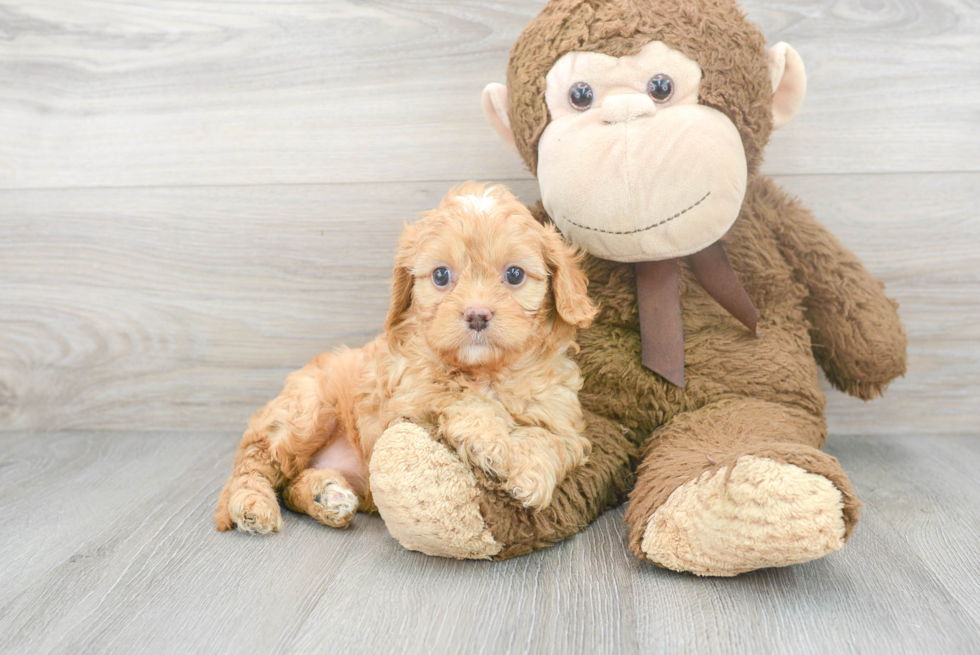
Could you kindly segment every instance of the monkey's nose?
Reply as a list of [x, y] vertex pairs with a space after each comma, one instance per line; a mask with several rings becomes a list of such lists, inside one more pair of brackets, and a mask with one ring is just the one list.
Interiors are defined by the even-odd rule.
[[625, 122], [644, 116], [653, 114], [656, 110], [656, 105], [647, 94], [627, 93], [611, 95], [604, 99], [600, 111], [600, 116], [603, 121], [611, 124]]
[[486, 328], [490, 321], [493, 315], [492, 311], [485, 307], [472, 307], [465, 310], [463, 319], [467, 322], [469, 329], [479, 332]]

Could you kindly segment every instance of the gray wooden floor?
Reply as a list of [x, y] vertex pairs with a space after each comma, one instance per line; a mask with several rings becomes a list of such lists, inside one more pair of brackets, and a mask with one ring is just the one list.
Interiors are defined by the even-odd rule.
[[980, 441], [974, 437], [847, 437], [832, 440], [829, 450], [843, 461], [866, 504], [858, 530], [842, 551], [807, 565], [762, 571], [732, 579], [703, 579], [660, 570], [628, 555], [622, 509], [609, 512], [580, 535], [550, 550], [499, 563], [449, 561], [405, 551], [388, 535], [379, 517], [359, 515], [348, 531], [333, 530], [287, 511], [282, 533], [267, 538], [215, 531], [209, 519], [236, 440], [236, 434], [11, 433], [0, 437], [0, 579], [0, 653], [307, 653], [670, 653], [702, 651], [725, 653], [975, 653], [980, 642], [980, 481]]
[[720, 580], [677, 575], [642, 564], [627, 553], [620, 509], [551, 551], [497, 564], [448, 562], [401, 551], [375, 517], [359, 517], [351, 531], [335, 532], [289, 514], [283, 534], [267, 539], [214, 532], [209, 515], [249, 413], [278, 391], [286, 374], [329, 347], [363, 344], [377, 333], [385, 316], [393, 249], [403, 222], [434, 205], [451, 185], [467, 179], [504, 182], [530, 202], [537, 188], [518, 158], [497, 142], [479, 110], [480, 90], [489, 81], [503, 81], [508, 49], [542, 0], [173, 0], [0, 0], [0, 652], [596, 652], [980, 652], [980, 637], [980, 231], [980, 8], [975, 0], [745, 0], [744, 6], [772, 43], [785, 39], [799, 51], [808, 69], [808, 96], [798, 118], [773, 136], [763, 169], [804, 202], [887, 283], [909, 332], [909, 373], [870, 405], [831, 392], [829, 399], [830, 450], [841, 458], [867, 505], [859, 530], [844, 551], [808, 565]]

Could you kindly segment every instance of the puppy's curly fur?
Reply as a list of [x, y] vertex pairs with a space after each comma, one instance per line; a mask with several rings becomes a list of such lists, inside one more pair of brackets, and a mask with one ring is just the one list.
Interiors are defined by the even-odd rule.
[[367, 469], [374, 445], [385, 429], [401, 421], [412, 421], [447, 439], [464, 462], [499, 477], [513, 496], [532, 509], [549, 505], [556, 485], [589, 455], [590, 442], [582, 436], [584, 421], [576, 394], [582, 384], [578, 367], [566, 354], [575, 347], [576, 328], [588, 327], [596, 311], [586, 293], [587, 279], [578, 265], [579, 254], [551, 227], [539, 224], [508, 189], [469, 182], [451, 190], [438, 207], [405, 229], [398, 247], [385, 333], [363, 348], [322, 354], [287, 379], [283, 392], [252, 417], [235, 456], [233, 473], [221, 493], [215, 518], [219, 531], [234, 527], [260, 533], [277, 531], [282, 523], [275, 491], [281, 490], [287, 506], [333, 527], [345, 527], [358, 509], [372, 510]]

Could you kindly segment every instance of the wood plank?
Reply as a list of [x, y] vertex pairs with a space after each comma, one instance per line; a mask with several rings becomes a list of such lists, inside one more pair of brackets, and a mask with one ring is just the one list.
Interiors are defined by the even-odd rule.
[[[367, 652], [451, 652], [467, 641], [475, 648], [466, 652], [494, 653], [506, 647], [515, 652], [562, 643], [575, 652], [636, 652], [631, 607], [621, 602], [625, 558], [620, 512], [609, 514], [593, 529], [553, 550], [549, 557], [522, 558], [499, 564], [442, 560], [404, 551], [388, 535], [379, 517], [359, 516], [349, 531], [330, 530], [287, 511], [283, 533], [270, 538], [216, 532], [210, 519], [216, 495], [228, 468], [227, 436], [208, 439], [214, 451], [173, 481], [155, 480], [155, 494], [126, 516], [105, 521], [102, 533], [73, 546], [90, 557], [73, 556], [0, 610], [0, 648], [36, 652], [143, 652], [163, 648], [168, 652], [245, 652], [307, 652], [329, 642], [336, 650], [363, 649]], [[539, 600], [567, 597], [568, 611], [590, 619], [570, 625], [537, 615]], [[484, 613], [487, 606], [502, 608], [504, 617]], [[419, 593], [428, 618], [418, 621]], [[151, 457], [135, 453], [136, 462], [145, 465]], [[482, 639], [483, 627], [492, 638]]]
[[[141, 429], [240, 430], [251, 413], [280, 389], [285, 376], [321, 351], [342, 345], [359, 346], [377, 334], [385, 316], [392, 253], [403, 221], [436, 204], [451, 183], [418, 184], [34, 191], [0, 191], [0, 221], [5, 233], [0, 252], [0, 429]], [[980, 269], [978, 205], [980, 173], [921, 175], [799, 176], [779, 178], [888, 284], [889, 293], [898, 298], [910, 338], [910, 372], [882, 400], [866, 405], [830, 390], [829, 420], [833, 433], [973, 433], [980, 420]], [[536, 184], [523, 180], [510, 185], [528, 201], [536, 197]]]
[[228, 434], [218, 441], [212, 436], [159, 434], [51, 433], [36, 435], [21, 433], [0, 433], [0, 520], [4, 536], [0, 543], [0, 606], [8, 602], [59, 564], [101, 557], [98, 551], [77, 550], [81, 542], [100, 533], [105, 526], [125, 516], [144, 511], [143, 506], [158, 494], [160, 487], [182, 474], [200, 458], [213, 457], [217, 446], [229, 472], [236, 437]]
[[980, 442], [974, 434], [937, 438], [929, 436], [891, 440], [857, 438], [832, 440], [832, 452], [839, 457], [855, 481], [860, 481], [857, 490], [864, 502], [875, 510], [912, 549], [930, 573], [970, 615], [974, 623], [980, 626], [980, 558], [976, 557], [980, 534], [980, 517], [976, 510], [980, 503], [980, 481], [976, 478], [980, 462]]
[[832, 433], [869, 434], [930, 434], [958, 432], [975, 436], [980, 420], [980, 407], [975, 400], [980, 389], [980, 253], [975, 246], [980, 240], [980, 176], [973, 174], [944, 174], [921, 176], [790, 176], [778, 180], [815, 212], [816, 216], [865, 262], [866, 267], [887, 284], [887, 293], [901, 302], [899, 311], [909, 336], [909, 370], [904, 378], [894, 382], [883, 398], [869, 404], [828, 389], [828, 422]]
[[[228, 474], [235, 441], [224, 435], [209, 435], [205, 442], [211, 448], [181, 474], [151, 482], [153, 494], [122, 516], [101, 520], [101, 532], [91, 537], [69, 530], [60, 537], [72, 543], [79, 553], [35, 581], [33, 586], [0, 609], [0, 650], [7, 652], [242, 652], [267, 652], [283, 634], [289, 634], [303, 607], [320, 596], [316, 589], [332, 576], [358, 544], [359, 528], [345, 533], [328, 529], [291, 513], [282, 533], [271, 538], [217, 532], [211, 519], [219, 488]], [[143, 466], [152, 466], [158, 458], [137, 455], [134, 460]], [[107, 465], [102, 472], [112, 481], [114, 468]], [[164, 613], [153, 611], [157, 601], [168, 608]], [[137, 645], [119, 644], [122, 638]], [[148, 434], [137, 437], [148, 442]], [[135, 493], [138, 485], [127, 485]], [[375, 519], [375, 528], [384, 529]]]
[[379, 332], [386, 313], [393, 252], [403, 222], [436, 205], [450, 185], [428, 185], [161, 189], [11, 192], [0, 193], [0, 212], [6, 233], [0, 251], [0, 424], [5, 428], [44, 429], [118, 429], [173, 426], [195, 430], [217, 425], [242, 430], [249, 414], [280, 390], [285, 376], [323, 350], [343, 345], [360, 346]]
[[[0, 3], [5, 36], [0, 45], [0, 188], [271, 184], [527, 178], [519, 158], [498, 144], [480, 112], [479, 95], [486, 82], [503, 80], [508, 51], [521, 29], [543, 4], [540, 0], [401, 0], [397, 2], [169, 2], [163, 5], [152, 0], [77, 0], [69, 5], [29, 0]], [[810, 73], [808, 100], [795, 122], [773, 137], [765, 170], [772, 174], [980, 170], [980, 127], [974, 114], [980, 95], [980, 15], [957, 0], [879, 3], [748, 0], [744, 5], [772, 42], [789, 40], [801, 53]]]
[[418, 653], [462, 652], [478, 654], [511, 653], [636, 653], [636, 617], [632, 604], [622, 511], [608, 512], [585, 532], [542, 554], [500, 562], [460, 562], [431, 558], [415, 553], [408, 555], [390, 538], [376, 544], [337, 576], [286, 650], [300, 653], [315, 651], [319, 644], [328, 643], [339, 652], [395, 652]]
[[[764, 170], [772, 174], [884, 172], [976, 171], [980, 162], [980, 124], [976, 116], [977, 98], [964, 95], [980, 94], [980, 39], [980, 12], [958, 0], [908, 2], [903, 0], [871, 3], [855, 0], [813, 2], [809, 0], [742, 1], [750, 18], [760, 25], [770, 44], [785, 40], [799, 52], [807, 69], [808, 85], [804, 106], [791, 124], [775, 134], [767, 150]], [[963, 94], [960, 79], [977, 91]]]
[[[150, 449], [131, 451], [131, 467], [142, 472], [163, 460], [197, 459], [179, 473], [142, 480], [124, 477], [112, 454], [117, 440], [152, 442], [150, 434], [46, 435], [43, 440], [22, 435], [5, 441], [36, 457], [46, 457], [47, 444], [66, 439], [89, 440], [110, 494], [65, 503], [92, 503], [95, 533], [71, 523], [56, 533], [71, 548], [59, 565], [34, 579], [19, 595], [0, 603], [0, 649], [4, 652], [207, 652], [211, 653], [388, 652], [424, 653], [707, 652], [881, 653], [968, 652], [980, 637], [976, 588], [980, 580], [972, 545], [980, 534], [965, 500], [976, 501], [976, 484], [967, 481], [980, 462], [975, 438], [854, 437], [833, 439], [829, 451], [842, 459], [867, 504], [859, 529], [843, 551], [805, 565], [757, 572], [732, 579], [699, 578], [658, 569], [628, 554], [622, 508], [607, 513], [581, 534], [553, 549], [500, 563], [448, 561], [403, 551], [388, 535], [380, 518], [360, 515], [348, 531], [331, 530], [287, 511], [282, 533], [267, 538], [214, 531], [210, 516], [234, 446], [227, 435], [212, 434], [172, 441], [169, 455]], [[37, 480], [41, 493], [78, 488], [51, 475]], [[127, 493], [141, 496], [135, 505], [114, 513], [110, 506]], [[51, 537], [52, 525], [43, 524], [17, 533]]]

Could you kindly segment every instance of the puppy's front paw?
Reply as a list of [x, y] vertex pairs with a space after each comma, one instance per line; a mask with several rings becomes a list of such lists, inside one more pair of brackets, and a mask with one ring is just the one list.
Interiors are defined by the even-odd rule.
[[538, 509], [547, 506], [551, 501], [557, 482], [554, 471], [549, 471], [546, 465], [531, 461], [532, 454], [516, 446], [490, 441], [469, 442], [465, 447], [459, 449], [460, 458], [472, 467], [477, 467], [501, 480], [510, 495], [521, 502], [525, 507]]
[[527, 471], [507, 481], [510, 495], [521, 502], [525, 507], [533, 509], [543, 509], [551, 503], [557, 483], [554, 479], [554, 476], [547, 473], [531, 471]]
[[512, 435], [518, 454], [512, 460], [511, 474], [506, 478], [510, 495], [531, 509], [542, 509], [551, 503], [556, 488], [569, 472], [586, 461], [592, 444], [579, 434], [571, 437], [556, 435], [544, 429], [535, 427], [517, 428]]
[[500, 441], [485, 439], [469, 441], [457, 448], [458, 455], [463, 462], [473, 467], [479, 468], [489, 474], [505, 479], [510, 471], [507, 465], [507, 453]]
[[242, 531], [259, 534], [267, 534], [280, 531], [281, 523], [281, 516], [278, 501], [274, 495], [265, 494], [249, 489], [242, 489], [232, 494], [229, 500], [228, 512], [232, 521]]
[[314, 518], [320, 522], [335, 528], [346, 528], [357, 511], [359, 506], [359, 500], [357, 496], [350, 488], [335, 482], [329, 482], [315, 495], [313, 501], [314, 505], [309, 513]]

